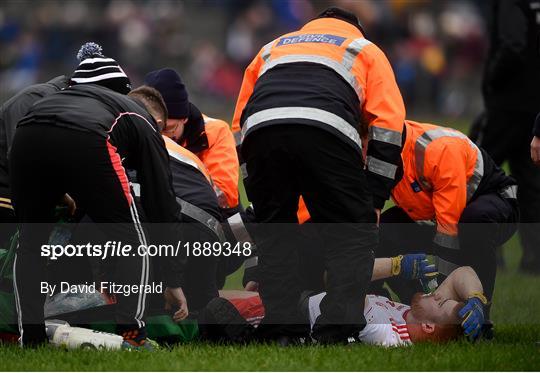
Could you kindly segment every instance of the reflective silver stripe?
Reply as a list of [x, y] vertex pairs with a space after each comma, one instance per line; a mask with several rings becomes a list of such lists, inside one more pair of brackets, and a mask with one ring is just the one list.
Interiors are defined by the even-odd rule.
[[262, 123], [273, 120], [284, 119], [304, 119], [316, 121], [330, 126], [337, 130], [347, 137], [359, 146], [360, 150], [362, 148], [359, 133], [354, 127], [342, 118], [334, 114], [324, 110], [308, 107], [282, 107], [278, 108], [275, 108], [263, 110], [253, 114], [246, 119], [242, 127], [243, 139], [252, 128]]
[[482, 179], [484, 171], [484, 165], [482, 153], [476, 145], [466, 136], [460, 132], [444, 128], [438, 128], [433, 130], [427, 131], [416, 140], [415, 147], [415, 155], [416, 169], [418, 180], [425, 191], [431, 191], [433, 187], [426, 179], [424, 173], [425, 153], [428, 145], [435, 140], [442, 137], [451, 137], [465, 139], [467, 140], [470, 146], [477, 150], [477, 159], [474, 172], [467, 184], [467, 200], [469, 200], [477, 189]]
[[235, 238], [239, 242], [248, 242], [253, 245], [255, 244], [249, 233], [246, 228], [241, 217], [240, 213], [236, 213], [227, 219], [227, 221]]
[[246, 163], [242, 163], [240, 166], [240, 170], [242, 177], [243, 180], [247, 178], [248, 176], [247, 165]]
[[204, 174], [203, 170], [201, 170], [198, 164], [190, 158], [187, 157], [183, 155], [173, 151], [169, 149], [167, 149], [170, 156], [175, 159], [181, 162], [189, 165], [195, 168]]
[[518, 187], [517, 185], [511, 185], [506, 187], [499, 192], [500, 194], [503, 198], [512, 199], [517, 199], [517, 195]]
[[247, 269], [258, 266], [258, 256], [254, 256], [254, 257], [249, 258], [244, 261], [244, 269]]
[[347, 46], [346, 51], [343, 57], [342, 64], [347, 70], [351, 70], [354, 64], [356, 58], [363, 48], [371, 43], [370, 41], [364, 38], [355, 39]]
[[483, 156], [481, 152], [476, 145], [470, 143], [476, 148], [477, 152], [477, 158], [473, 174], [470, 178], [467, 183], [467, 201], [469, 201], [477, 190], [480, 183], [483, 177], [484, 173], [484, 167]]
[[239, 131], [235, 132], [233, 134], [235, 141], [236, 146], [240, 146], [242, 142], [242, 133]]
[[219, 119], [217, 119], [203, 115], [203, 120], [205, 124], [206, 124], [213, 121], [217, 121]]
[[446, 276], [448, 276], [455, 270], [460, 267], [460, 266], [454, 263], [448, 261], [437, 256], [435, 259], [438, 271], [440, 273]]
[[[143, 254], [142, 259], [142, 267], [141, 278], [140, 282], [141, 288], [148, 284], [150, 263], [148, 253], [145, 251], [148, 246], [144, 231], [141, 224], [136, 205], [134, 202], [130, 206], [130, 210], [135, 229], [138, 235], [141, 246], [145, 248], [144, 256]], [[136, 311], [135, 318], [139, 327], [145, 327], [145, 322], [143, 319], [145, 314], [146, 302], [146, 292], [140, 292], [138, 299], [138, 303]]]
[[402, 135], [400, 132], [379, 127], [371, 126], [369, 129], [369, 140], [374, 140], [387, 143], [401, 147], [402, 143]]
[[265, 63], [269, 58], [271, 53], [271, 49], [275, 41], [275, 40], [266, 44], [262, 49], [261, 57]]
[[367, 167], [369, 171], [382, 176], [392, 179], [394, 179], [397, 168], [397, 166], [381, 160], [371, 156], [367, 156]]
[[435, 235], [433, 242], [443, 247], [456, 250], [460, 249], [459, 240], [458, 236], [452, 236], [441, 232], [437, 232]]
[[263, 75], [267, 71], [278, 65], [283, 64], [303, 62], [315, 63], [324, 65], [332, 69], [344, 79], [354, 90], [357, 94], [358, 98], [362, 103], [362, 93], [355, 76], [341, 63], [327, 57], [316, 55], [306, 55], [299, 54], [295, 55], [288, 55], [267, 61], [260, 70], [259, 77]]
[[13, 283], [15, 302], [16, 309], [17, 315], [17, 321], [19, 333], [20, 334], [19, 341], [20, 346], [23, 347], [23, 339], [24, 331], [22, 319], [22, 311], [19, 293], [17, 283], [17, 274], [16, 270], [17, 262], [17, 255], [19, 244], [17, 241], [17, 248], [13, 263]]
[[176, 197], [177, 202], [181, 205], [181, 213], [199, 222], [205, 226], [213, 232], [221, 242], [225, 242], [225, 235], [219, 221], [211, 215], [202, 209], [178, 197]]
[[432, 226], [436, 226], [436, 222], [433, 220], [418, 220], [414, 222], [419, 225]]
[[141, 187], [139, 183], [137, 183], [131, 182], [130, 184], [133, 190], [133, 195], [134, 193], [135, 197], [141, 197]]

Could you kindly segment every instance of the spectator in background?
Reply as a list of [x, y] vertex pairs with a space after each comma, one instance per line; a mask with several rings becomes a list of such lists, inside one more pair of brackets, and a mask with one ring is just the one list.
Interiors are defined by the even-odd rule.
[[[475, 88], [476, 78], [480, 74], [481, 64], [478, 57], [484, 49], [484, 37], [481, 19], [475, 5], [483, 2], [468, 0], [445, 2], [430, 1], [348, 0], [202, 1], [198, 2], [107, 0], [91, 2], [80, 0], [65, 2], [35, 2], [18, 0], [4, 3], [0, 9], [0, 78], [3, 84], [0, 88], [0, 100], [5, 99], [24, 87], [68, 70], [73, 63], [73, 51], [84, 41], [90, 39], [100, 40], [105, 48], [118, 51], [118, 57], [127, 62], [124, 68], [134, 82], [141, 83], [145, 73], [159, 66], [172, 66], [181, 71], [190, 71], [184, 77], [194, 100], [204, 107], [211, 107], [213, 116], [227, 116], [234, 104], [241, 82], [242, 72], [258, 49], [267, 41], [297, 28], [329, 5], [338, 5], [355, 13], [369, 31], [369, 37], [384, 49], [393, 65], [409, 111], [429, 117], [440, 112], [456, 117], [470, 116], [480, 110], [480, 96]], [[198, 65], [202, 59], [206, 66]]]
[[538, 41], [540, 30], [540, 8], [535, 7], [533, 2], [526, 0], [507, 1], [498, 0], [492, 2], [490, 32], [491, 43], [486, 62], [483, 85], [483, 92], [486, 110], [486, 116], [476, 142], [490, 154], [495, 161], [499, 165], [508, 159], [511, 172], [518, 182], [518, 200], [520, 208], [520, 220], [521, 224], [519, 229], [523, 252], [520, 269], [527, 272], [540, 274], [540, 236], [537, 231], [540, 221], [540, 170], [534, 166], [529, 153], [532, 129], [536, 116], [540, 110], [540, 57]]

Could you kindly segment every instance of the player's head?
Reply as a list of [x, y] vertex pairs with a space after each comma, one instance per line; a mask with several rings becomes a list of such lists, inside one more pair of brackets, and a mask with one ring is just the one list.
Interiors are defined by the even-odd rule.
[[97, 44], [92, 42], [88, 42], [81, 46], [80, 50], [78, 51], [77, 58], [80, 62], [77, 68], [74, 72], [70, 80], [70, 85], [85, 84], [94, 84], [102, 86], [123, 94], [128, 94], [131, 89], [131, 84], [130, 80], [120, 66], [114, 59], [106, 57], [102, 51], [102, 47]]
[[147, 74], [145, 78], [145, 84], [158, 90], [162, 95], [168, 111], [166, 130], [162, 133], [176, 141], [180, 139], [184, 131], [184, 126], [188, 119], [191, 109], [187, 90], [180, 76], [174, 69], [168, 68], [164, 68], [159, 70], [153, 71]]
[[461, 334], [458, 312], [463, 305], [462, 303], [448, 299], [442, 299], [437, 295], [427, 295], [420, 293], [416, 293], [413, 297], [411, 304], [410, 316], [407, 319], [407, 325], [411, 339], [415, 342], [425, 341], [438, 342], [443, 342], [459, 338]]
[[133, 90], [127, 95], [138, 100], [144, 105], [146, 109], [152, 116], [156, 122], [158, 126], [160, 132], [164, 130], [165, 124], [167, 120], [168, 114], [166, 105], [160, 93], [155, 89], [151, 87], [143, 85]]

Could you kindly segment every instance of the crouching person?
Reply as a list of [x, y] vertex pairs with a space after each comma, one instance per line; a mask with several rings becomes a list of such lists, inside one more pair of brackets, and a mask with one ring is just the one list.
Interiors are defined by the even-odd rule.
[[[218, 201], [214, 192], [212, 180], [206, 168], [197, 156], [167, 137], [163, 136], [170, 159], [170, 166], [172, 177], [172, 182], [177, 204], [181, 206], [182, 222], [182, 240], [180, 244], [183, 251], [187, 253], [185, 275], [185, 284], [184, 289], [191, 315], [195, 316], [198, 310], [202, 309], [210, 300], [218, 296], [218, 289], [216, 283], [216, 274], [218, 257], [214, 251], [210, 249], [210, 256], [202, 252], [203, 247], [215, 248], [212, 244], [224, 241], [224, 235], [220, 224], [221, 214]], [[160, 93], [156, 89], [146, 86], [142, 86], [128, 93], [130, 97], [143, 105], [154, 118], [160, 131], [167, 130], [167, 108]]]
[[[37, 102], [18, 124], [11, 152], [11, 184], [14, 207], [20, 227], [20, 241], [15, 260], [13, 275], [21, 341], [24, 346], [40, 344], [47, 341], [44, 323], [44, 295], [40, 290], [40, 283], [45, 277], [45, 257], [41, 256], [39, 246], [47, 242], [54, 222], [54, 207], [66, 192], [70, 194], [78, 205], [96, 223], [101, 224], [109, 241], [121, 241], [134, 247], [148, 245], [129, 186], [124, 165], [137, 170], [143, 193], [142, 203], [150, 222], [175, 223], [180, 210], [175, 201], [168, 164], [168, 157], [163, 141], [151, 123], [153, 119], [141, 108], [126, 96], [130, 88], [130, 81], [116, 61], [103, 55], [100, 46], [90, 43], [82, 47], [78, 56], [81, 62], [71, 78], [69, 88], [52, 94]], [[139, 348], [146, 348], [146, 293], [142, 292], [119, 295], [115, 316], [118, 334], [122, 335], [126, 343]], [[115, 282], [125, 285], [149, 285], [150, 257], [144, 254], [115, 257], [114, 275]], [[160, 261], [161, 270], [168, 274], [164, 285], [170, 288], [166, 290], [177, 307], [182, 300], [177, 296], [181, 291], [183, 265], [174, 258], [165, 258]], [[38, 194], [35, 189], [36, 184], [42, 186]]]
[[[446, 276], [458, 267], [467, 265], [473, 267], [483, 284], [487, 297], [492, 298], [496, 273], [496, 247], [506, 242], [514, 233], [517, 227], [518, 213], [516, 194], [517, 187], [514, 179], [506, 175], [493, 161], [486, 152], [479, 148], [460, 132], [452, 129], [405, 120], [405, 136], [398, 141], [404, 141], [402, 153], [403, 165], [403, 176], [391, 192], [396, 206], [381, 214], [381, 237], [377, 256], [390, 256], [402, 252], [424, 251], [437, 256], [439, 272]], [[408, 302], [415, 291], [414, 287], [395, 282], [390, 282], [393, 290], [397, 291], [402, 301]]]

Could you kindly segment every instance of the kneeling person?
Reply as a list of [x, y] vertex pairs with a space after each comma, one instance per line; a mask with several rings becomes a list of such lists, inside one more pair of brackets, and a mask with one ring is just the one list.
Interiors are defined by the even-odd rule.
[[[208, 242], [213, 243], [224, 240], [220, 224], [221, 214], [217, 198], [214, 192], [212, 180], [206, 168], [196, 155], [176, 143], [167, 137], [163, 136], [167, 150], [169, 154], [173, 188], [175, 193], [177, 202], [181, 207], [183, 222], [188, 223], [183, 225], [183, 235], [184, 243], [191, 245], [191, 250], [196, 245]], [[186, 284], [184, 289], [190, 309], [195, 311], [201, 309], [213, 298], [218, 296], [218, 290], [216, 284], [217, 256], [190, 255], [187, 259], [185, 278]], [[166, 129], [167, 109], [161, 95], [156, 89], [146, 86], [142, 86], [128, 93], [130, 97], [141, 102], [155, 119], [161, 131]]]
[[[479, 148], [463, 134], [456, 130], [407, 120], [405, 124], [405, 135], [402, 153], [403, 167], [403, 177], [392, 190], [392, 198], [397, 206], [385, 211], [381, 217], [380, 243], [376, 256], [391, 256], [401, 252], [424, 251], [438, 256], [439, 273], [447, 275], [459, 266], [470, 265], [476, 271], [486, 290], [486, 294], [490, 299], [493, 293], [496, 271], [495, 248], [508, 240], [515, 232], [518, 219], [516, 192], [517, 188], [515, 180], [507, 175], [499, 168], [485, 151]], [[415, 290], [403, 288], [402, 283], [391, 285], [403, 301], [408, 301]]]

